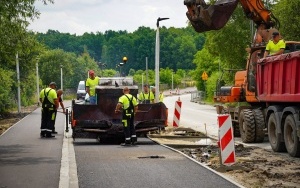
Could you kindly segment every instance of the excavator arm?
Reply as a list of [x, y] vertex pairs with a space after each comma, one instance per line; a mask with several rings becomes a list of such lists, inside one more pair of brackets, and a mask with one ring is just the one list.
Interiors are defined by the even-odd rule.
[[192, 25], [197, 32], [203, 32], [213, 30], [217, 30], [223, 28], [230, 18], [236, 8], [237, 4], [240, 3], [243, 8], [246, 17], [254, 21], [257, 26], [263, 24], [265, 29], [269, 29], [275, 25], [275, 22], [271, 20], [272, 13], [267, 9], [266, 9], [262, 1], [263, 0], [217, 0], [216, 3], [212, 5], [206, 4], [204, 0], [184, 0], [184, 5], [186, 5], [188, 10], [186, 14]]

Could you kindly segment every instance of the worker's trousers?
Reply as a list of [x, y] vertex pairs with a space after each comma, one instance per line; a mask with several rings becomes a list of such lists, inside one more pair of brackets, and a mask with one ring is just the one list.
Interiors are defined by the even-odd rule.
[[41, 125], [41, 131], [44, 132], [52, 132], [53, 128], [54, 130], [54, 125], [56, 117], [56, 110], [51, 109], [47, 108], [42, 108], [42, 112]]
[[124, 127], [125, 143], [130, 144], [132, 142], [136, 142], [137, 140], [136, 133], [134, 125], [134, 115], [123, 115], [123, 117], [122, 122]]

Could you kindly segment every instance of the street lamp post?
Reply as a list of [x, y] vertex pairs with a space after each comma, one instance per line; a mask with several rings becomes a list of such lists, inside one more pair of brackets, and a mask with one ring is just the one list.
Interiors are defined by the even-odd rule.
[[174, 86], [173, 78], [174, 80], [174, 74], [172, 70], [172, 93], [174, 88], [173, 86]]
[[20, 88], [20, 75], [19, 66], [19, 62], [18, 51], [16, 54], [16, 65], [17, 79], [18, 89], [17, 87], [18, 101], [18, 113], [21, 113], [21, 103]]
[[38, 64], [39, 58], [36, 58], [36, 73], [37, 81], [36, 79], [37, 83], [36, 81], [37, 87], [37, 104], [39, 107], [39, 101], [40, 103], [39, 98], [39, 92], [40, 94], [39, 89], [39, 76], [38, 72], [39, 74], [38, 68]]
[[146, 57], [146, 84], [148, 84], [148, 57]]
[[159, 55], [160, 50], [159, 31], [159, 22], [170, 18], [160, 18], [160, 16], [157, 20], [156, 25], [157, 25], [156, 40], [155, 57], [155, 89], [156, 87], [155, 92], [155, 102], [158, 102], [159, 100], [159, 58], [160, 60]]
[[101, 72], [101, 77], [103, 77], [103, 70], [106, 66], [106, 63], [104, 63], [98, 62], [99, 67], [100, 65], [100, 71], [101, 69], [100, 74]]
[[143, 81], [144, 74], [142, 72], [142, 89], [144, 85], [144, 79]]
[[[61, 73], [61, 89], [63, 92], [63, 69], [62, 71], [63, 65], [60, 65]], [[63, 99], [63, 96], [60, 97]]]
[[120, 62], [119, 64], [120, 70], [120, 77], [122, 77], [121, 67], [125, 64], [124, 62]]

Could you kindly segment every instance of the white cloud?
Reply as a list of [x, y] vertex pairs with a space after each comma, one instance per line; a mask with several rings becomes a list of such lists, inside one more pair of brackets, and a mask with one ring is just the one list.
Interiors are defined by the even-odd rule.
[[67, 32], [73, 34], [81, 35], [85, 32], [104, 32], [108, 30], [126, 30], [129, 32], [133, 32], [141, 26], [150, 27], [154, 29], [156, 28], [156, 19], [159, 17], [168, 17], [170, 18], [159, 25], [169, 27], [185, 27], [187, 19], [185, 13], [187, 9], [182, 2], [185, 0], [149, 0], [151, 1], [143, 0], [56, 0], [55, 4], [51, 4], [44, 6], [37, 0], [36, 7], [41, 13], [40, 19], [35, 20], [29, 27], [30, 30], [41, 32], [46, 32], [48, 29], [57, 30], [61, 32]]

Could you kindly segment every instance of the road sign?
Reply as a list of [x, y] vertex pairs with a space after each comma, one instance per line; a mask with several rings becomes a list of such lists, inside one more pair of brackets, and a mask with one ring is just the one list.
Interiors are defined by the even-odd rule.
[[201, 77], [203, 78], [201, 79], [206, 81], [208, 78], [208, 76], [206, 72], [204, 71]]

